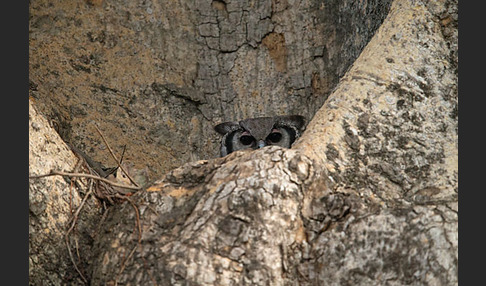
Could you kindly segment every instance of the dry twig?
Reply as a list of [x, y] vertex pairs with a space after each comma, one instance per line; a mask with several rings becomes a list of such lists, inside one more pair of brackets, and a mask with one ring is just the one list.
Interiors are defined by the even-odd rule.
[[133, 186], [122, 184], [117, 183], [110, 180], [96, 175], [81, 173], [74, 173], [58, 171], [52, 170], [51, 172], [47, 174], [39, 175], [29, 176], [29, 178], [39, 178], [56, 175], [64, 176], [77, 177], [82, 177], [94, 179], [104, 182], [111, 185], [111, 186], [128, 189], [135, 190], [141, 190], [142, 188], [137, 186]]
[[[40, 178], [57, 175], [78, 178], [90, 178], [88, 190], [85, 194], [80, 204], [73, 213], [73, 207], [71, 203], [71, 217], [68, 222], [69, 227], [64, 236], [69, 256], [73, 264], [75, 269], [86, 285], [88, 281], [78, 266], [70, 246], [70, 237], [78, 221], [81, 211], [90, 195], [93, 195], [104, 203], [107, 200], [113, 204], [112, 198], [126, 200], [131, 204], [135, 211], [136, 217], [136, 228], [138, 232], [138, 237], [136, 245], [134, 247], [123, 261], [120, 269], [115, 279], [115, 285], [117, 285], [117, 280], [124, 270], [128, 261], [132, 258], [138, 246], [141, 246], [142, 234], [142, 230], [139, 211], [137, 206], [126, 195], [133, 192], [128, 191], [130, 190], [137, 191], [142, 189], [130, 176], [116, 156], [103, 135], [95, 123], [95, 128], [100, 135], [114, 160], [116, 161], [118, 166], [127, 177], [133, 185], [129, 185], [118, 183], [103, 177], [91, 168], [87, 161], [87, 168], [90, 174], [77, 172], [80, 166], [81, 161], [77, 163], [74, 172], [67, 172], [52, 170], [47, 174], [29, 176], [29, 179]], [[93, 186], [94, 180], [98, 180], [97, 188]], [[74, 182], [79, 187], [80, 187], [75, 180], [71, 180], [71, 188]], [[149, 274], [155, 284], [155, 280], [149, 272]], [[76, 247], [79, 259], [79, 252], [77, 246]]]
[[140, 187], [138, 185], [131, 177], [121, 164], [121, 163], [116, 156], [102, 133], [99, 129], [96, 124], [94, 126], [104, 142], [113, 158], [116, 162], [118, 166], [122, 171], [129, 179], [131, 183], [135, 185], [136, 187]]

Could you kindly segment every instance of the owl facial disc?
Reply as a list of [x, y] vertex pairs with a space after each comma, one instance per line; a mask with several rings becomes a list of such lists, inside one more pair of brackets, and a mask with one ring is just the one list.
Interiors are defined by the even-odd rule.
[[222, 157], [237, 150], [261, 148], [270, 145], [275, 145], [287, 148], [290, 148], [294, 141], [299, 137], [303, 130], [305, 121], [304, 117], [299, 115], [290, 115], [288, 116], [262, 117], [256, 118], [251, 118], [240, 121], [224, 122], [215, 126], [215, 130], [222, 135], [221, 148], [220, 152]]

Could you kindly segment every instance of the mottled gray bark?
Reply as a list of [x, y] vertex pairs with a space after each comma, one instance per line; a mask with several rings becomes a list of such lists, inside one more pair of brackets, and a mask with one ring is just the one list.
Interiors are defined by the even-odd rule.
[[[179, 35], [193, 35], [198, 49], [198, 64], [193, 77], [178, 75], [184, 84], [178, 86], [154, 81], [128, 104], [127, 111], [134, 105], [160, 111], [160, 107], [183, 102], [181, 109], [173, 108], [166, 112], [190, 112], [181, 116], [202, 128], [189, 130], [205, 139], [209, 131], [204, 125], [216, 120], [301, 111], [316, 113], [304, 134], [290, 150], [276, 147], [232, 153], [228, 157], [190, 162], [167, 173], [147, 190], [130, 197], [130, 201], [109, 208], [95, 240], [87, 267], [87, 275], [92, 285], [250, 285], [457, 285], [457, 1], [428, 1], [396, 0], [383, 24], [355, 62], [361, 49], [378, 26], [387, 9], [370, 2], [351, 2], [327, 3], [279, 1], [265, 2], [225, 1], [201, 2], [180, 14], [156, 5], [145, 9], [180, 16]], [[176, 49], [161, 45], [170, 54], [169, 58], [182, 60]], [[187, 131], [185, 121], [175, 121], [174, 130]], [[31, 275], [40, 277], [44, 270], [33, 267]], [[183, 70], [167, 69], [164, 75], [173, 76]], [[163, 27], [174, 25], [174, 17], [168, 17]], [[105, 2], [105, 11], [127, 8], [116, 8]], [[209, 138], [211, 148], [217, 153], [216, 141]], [[334, 75], [314, 78], [314, 72]], [[350, 28], [344, 28], [337, 23], [350, 23]], [[148, 27], [145, 32], [157, 38]], [[179, 140], [168, 132], [169, 139]]]
[[[318, 170], [314, 169], [310, 160], [296, 152], [275, 147], [255, 152], [241, 152], [221, 159], [191, 163], [168, 174], [163, 181], [151, 187], [149, 191], [132, 198], [140, 210], [140, 222], [142, 226], [142, 235], [139, 245], [136, 214], [131, 204], [125, 204], [112, 210], [106, 225], [109, 229], [97, 243], [95, 249], [99, 255], [93, 264], [93, 284], [102, 285], [115, 280], [132, 285], [161, 284], [178, 284], [221, 285], [274, 283], [278, 285], [285, 281], [286, 261], [282, 255], [292, 245], [299, 245], [306, 240], [307, 235], [301, 213], [304, 206], [304, 186], [319, 184], [325, 194], [328, 189]], [[336, 207], [336, 218], [342, 216], [345, 200], [340, 197], [329, 200], [344, 203]], [[119, 273], [124, 258], [134, 247], [136, 252], [126, 264], [124, 271]]]
[[[102, 284], [112, 279], [136, 284], [144, 282], [209, 285], [255, 284], [358, 285], [457, 285], [457, 121], [457, 87], [455, 42], [457, 34], [446, 36], [444, 32], [455, 17], [455, 7], [408, 1], [397, 1], [383, 26], [310, 124], [306, 133], [291, 151], [272, 148], [250, 153], [240, 153], [218, 160], [188, 165], [176, 170], [137, 200], [140, 209], [143, 234], [132, 263], [117, 277], [118, 258], [130, 248], [137, 245], [137, 234], [130, 225], [120, 225], [96, 245], [101, 254], [93, 265], [93, 282]], [[108, 226], [113, 226], [123, 218], [135, 223], [135, 214], [129, 204], [115, 211]], [[107, 247], [115, 239], [117, 247]]]
[[323, 232], [312, 245], [308, 262], [295, 266], [310, 277], [325, 284], [340, 285], [457, 285], [458, 239], [458, 212], [457, 37], [457, 1], [438, 2], [395, 1], [385, 22], [332, 94], [310, 123], [303, 138], [295, 147], [326, 166], [331, 180], [337, 184], [336, 190], [356, 190], [366, 206], [378, 206], [364, 217], [353, 216], [334, 230]]

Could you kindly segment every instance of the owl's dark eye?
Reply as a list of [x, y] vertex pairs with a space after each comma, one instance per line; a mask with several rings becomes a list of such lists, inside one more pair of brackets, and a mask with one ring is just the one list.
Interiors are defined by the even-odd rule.
[[240, 142], [244, 145], [248, 145], [252, 144], [252, 143], [254, 140], [255, 139], [251, 136], [247, 135], [242, 135], [240, 138]]
[[270, 133], [267, 137], [267, 141], [268, 140], [273, 143], [278, 143], [282, 138], [282, 134], [279, 132], [274, 132]]

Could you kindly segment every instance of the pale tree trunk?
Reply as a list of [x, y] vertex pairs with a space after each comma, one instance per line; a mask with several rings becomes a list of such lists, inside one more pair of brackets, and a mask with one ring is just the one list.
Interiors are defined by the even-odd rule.
[[[90, 251], [92, 240], [97, 234], [95, 221], [99, 220], [99, 207], [90, 196], [86, 196], [90, 183], [83, 179], [75, 181], [71, 181], [62, 177], [55, 176], [39, 179], [30, 179], [29, 190], [29, 285], [39, 285], [84, 284], [76, 270], [74, 264], [79, 270], [87, 267], [86, 261], [90, 259]], [[46, 119], [36, 109], [33, 103], [29, 100], [29, 176], [46, 174], [53, 170], [72, 171], [76, 168], [77, 162], [76, 157], [62, 140]], [[86, 205], [74, 221], [73, 217], [77, 208], [82, 202], [84, 197], [91, 198], [85, 202]], [[68, 230], [73, 226], [72, 231]]]
[[[144, 191], [140, 191], [124, 202], [108, 208], [95, 234], [93, 247], [87, 242], [79, 246], [88, 254], [82, 258], [82, 272], [91, 285], [436, 285], [454, 285], [458, 283], [457, 262], [458, 254], [457, 215], [458, 211], [457, 134], [457, 2], [396, 0], [382, 25], [309, 123], [304, 134], [290, 150], [275, 147], [233, 153], [223, 158], [194, 161], [171, 171]], [[37, 266], [33, 263], [31, 277], [52, 276], [53, 271], [40, 271], [45, 264], [42, 260]], [[69, 261], [59, 248], [59, 264], [68, 269]], [[31, 208], [31, 217], [46, 217], [45, 211]], [[214, 5], [227, 12], [229, 5], [215, 0]], [[38, 187], [42, 179], [31, 180], [31, 191]], [[41, 164], [30, 160], [32, 174], [42, 172], [31, 166]], [[87, 212], [86, 216], [99, 220], [101, 215]], [[67, 281], [66, 276], [60, 275], [51, 281]], [[229, 54], [233, 48], [218, 46]], [[32, 231], [38, 231], [38, 224], [33, 224]], [[82, 283], [71, 268], [75, 280]], [[97, 210], [93, 204], [86, 210]], [[32, 117], [31, 127], [38, 120]], [[47, 202], [56, 204], [53, 197]], [[59, 211], [65, 215], [68, 208]]]

